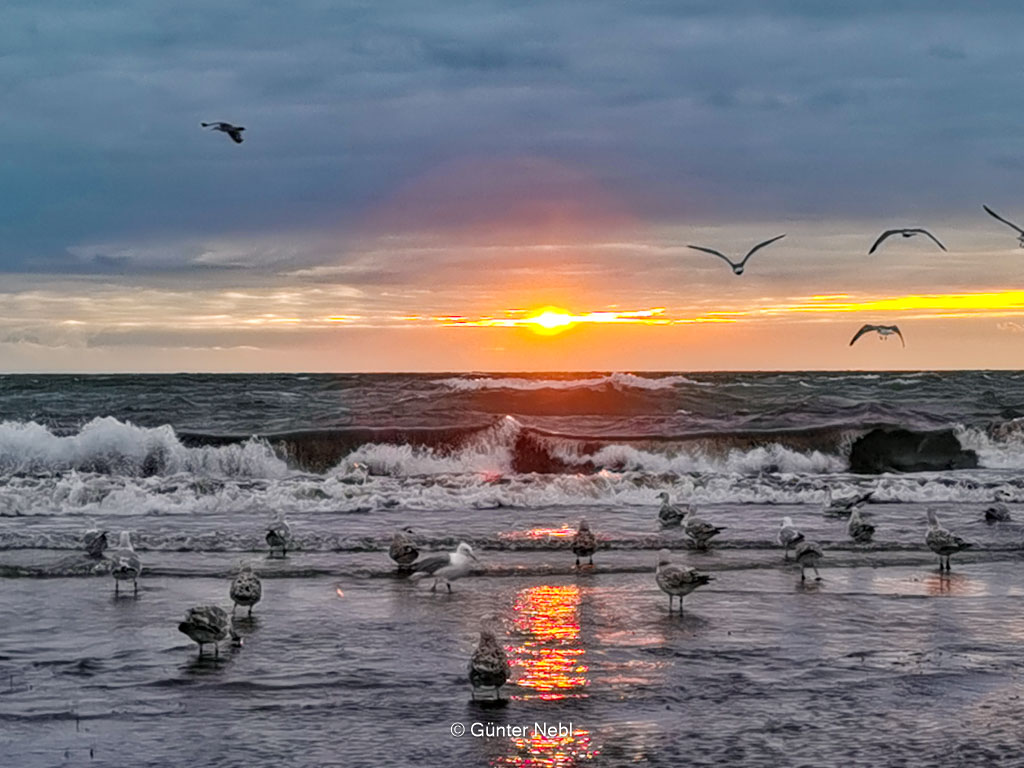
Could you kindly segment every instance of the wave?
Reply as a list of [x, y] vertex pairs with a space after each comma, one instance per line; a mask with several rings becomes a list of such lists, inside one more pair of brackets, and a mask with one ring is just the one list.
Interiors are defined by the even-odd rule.
[[668, 390], [680, 385], [713, 386], [713, 384], [697, 381], [681, 375], [671, 375], [653, 378], [618, 372], [595, 378], [573, 379], [541, 379], [506, 377], [499, 378], [487, 377], [466, 378], [457, 377], [438, 380], [433, 382], [456, 391], [467, 392], [497, 389], [514, 390], [571, 389], [610, 387], [616, 389]]

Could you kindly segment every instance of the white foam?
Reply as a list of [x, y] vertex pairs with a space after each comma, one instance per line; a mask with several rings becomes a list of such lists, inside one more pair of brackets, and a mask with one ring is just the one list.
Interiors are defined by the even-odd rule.
[[653, 378], [627, 373], [613, 373], [602, 377], [579, 379], [531, 379], [511, 377], [499, 378], [491, 378], [479, 377], [475, 378], [457, 377], [439, 380], [435, 382], [457, 391], [474, 391], [496, 389], [507, 389], [522, 390], [595, 388], [610, 385], [617, 389], [667, 390], [682, 384], [705, 386], [714, 386], [709, 383], [696, 381], [684, 376], [677, 375]]
[[82, 427], [78, 433], [65, 436], [54, 434], [46, 427], [35, 422], [0, 422], [0, 472], [37, 472], [101, 469], [111, 473], [133, 475], [154, 473], [169, 474], [177, 472], [224, 476], [261, 477], [278, 477], [288, 473], [287, 467], [265, 441], [254, 439], [238, 444], [189, 448], [182, 445], [172, 427], [166, 425], [152, 428], [139, 427], [112, 417], [95, 418]]

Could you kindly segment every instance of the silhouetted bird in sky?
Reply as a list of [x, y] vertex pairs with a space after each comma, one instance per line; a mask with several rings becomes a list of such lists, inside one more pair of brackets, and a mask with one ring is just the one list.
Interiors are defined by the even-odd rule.
[[713, 249], [692, 245], [688, 245], [687, 247], [717, 256], [727, 262], [733, 270], [734, 274], [739, 275], [743, 274], [745, 265], [752, 255], [760, 249], [782, 238], [786, 235], [783, 234], [762, 242], [753, 247], [740, 262], [736, 263], [731, 260], [723, 254]]
[[924, 234], [936, 243], [943, 251], [947, 250], [943, 244], [933, 235], [925, 229], [921, 228], [906, 228], [902, 229], [895, 229], [887, 230], [881, 234], [871, 247], [868, 253], [873, 254], [880, 244], [888, 238], [894, 235], [901, 235], [905, 238], [909, 238], [919, 234]]
[[232, 138], [234, 142], [239, 144], [243, 142], [242, 132], [246, 129], [241, 126], [236, 126], [230, 123], [224, 122], [201, 122], [202, 127], [223, 132]]

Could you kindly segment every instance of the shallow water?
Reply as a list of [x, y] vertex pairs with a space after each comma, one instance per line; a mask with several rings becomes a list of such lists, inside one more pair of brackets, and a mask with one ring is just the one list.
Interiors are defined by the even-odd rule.
[[[1024, 377], [1011, 373], [531, 377], [0, 377], [0, 764], [29, 767], [57, 765], [467, 765], [498, 766], [645, 765], [885, 766], [1012, 764], [1019, 754], [1024, 526], [1024, 457], [1015, 408], [1024, 401]], [[847, 471], [849, 438], [878, 423], [953, 428], [982, 464], [972, 470], [864, 476]], [[264, 578], [264, 601], [238, 627], [246, 642], [202, 657], [176, 626], [193, 604], [228, 604], [227, 585], [243, 559]], [[397, 577], [385, 552], [393, 531], [408, 524], [424, 553], [471, 542], [482, 562], [449, 596]], [[472, 702], [465, 669], [483, 619], [497, 621], [514, 666], [506, 706]], [[106, 564], [81, 553], [81, 536], [92, 520], [112, 533], [129, 529], [145, 566], [138, 596], [115, 597]], [[708, 554], [689, 550], [679, 532], [657, 527], [657, 493], [663, 490], [698, 503], [702, 516], [725, 528]], [[653, 578], [655, 551], [665, 547], [715, 580], [686, 598], [684, 616], [672, 615]], [[878, 528], [873, 545], [855, 546], [841, 521], [821, 514], [825, 488], [876, 492], [862, 513]], [[821, 582], [803, 581], [773, 541], [783, 515], [826, 548]], [[953, 558], [954, 573], [943, 578], [923, 541], [927, 507], [975, 546]], [[600, 540], [594, 568], [575, 569], [567, 538], [584, 515]], [[295, 537], [288, 558], [268, 560], [263, 536], [270, 514], [286, 511]], [[999, 490], [1009, 493], [1015, 522], [987, 525], [981, 512]], [[452, 723], [526, 727], [527, 735], [451, 736]], [[573, 727], [572, 736], [533, 737], [534, 722]], [[699, 444], [676, 439], [688, 431], [704, 435]], [[357, 460], [370, 465], [366, 480], [352, 470]], [[812, 393], [794, 400], [794, 386]]]

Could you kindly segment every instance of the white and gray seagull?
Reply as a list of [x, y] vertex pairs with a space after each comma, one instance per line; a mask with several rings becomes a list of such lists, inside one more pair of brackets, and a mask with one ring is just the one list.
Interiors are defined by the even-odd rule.
[[1012, 521], [1010, 510], [1006, 503], [1011, 497], [1005, 490], [998, 490], [995, 495], [995, 502], [984, 510], [985, 521], [988, 523], [1007, 522]]
[[242, 640], [234, 628], [232, 616], [224, 609], [218, 606], [205, 605], [193, 607], [187, 611], [185, 620], [178, 624], [179, 631], [185, 634], [199, 645], [199, 656], [202, 656], [203, 645], [213, 643], [215, 650], [215, 656], [219, 656], [219, 648], [218, 643], [230, 635], [235, 645], [242, 646]]
[[824, 556], [822, 548], [817, 542], [809, 541], [804, 541], [797, 545], [795, 552], [795, 561], [800, 565], [801, 571], [801, 582], [805, 581], [805, 569], [809, 567], [814, 570], [817, 582], [822, 580], [818, 571], [817, 565]]
[[790, 516], [785, 516], [782, 520], [777, 536], [778, 543], [784, 547], [784, 559], [788, 561], [788, 555], [790, 548], [800, 543], [804, 540], [804, 534], [795, 527]]
[[269, 553], [270, 557], [274, 556], [275, 551], [280, 550], [282, 558], [286, 556], [287, 549], [291, 542], [291, 529], [285, 518], [284, 512], [279, 510], [274, 519], [268, 527], [265, 537], [265, 539], [270, 549]]
[[851, 512], [847, 527], [848, 534], [857, 544], [866, 544], [871, 542], [875, 531], [875, 526], [862, 520], [858, 508], [854, 507]]
[[905, 341], [897, 325], [876, 325], [866, 324], [858, 330], [848, 345], [853, 346], [857, 340], [864, 335], [873, 332], [879, 333], [880, 340], [885, 341], [889, 335], [897, 335], [901, 340], [901, 344], [905, 347]]
[[131, 580], [133, 584], [133, 593], [137, 595], [137, 581], [143, 570], [142, 564], [132, 545], [129, 531], [121, 531], [117, 548], [108, 554], [111, 561], [111, 573], [115, 580], [115, 595], [119, 594], [119, 582], [123, 580]]
[[1018, 232], [1018, 246], [1024, 248], [1024, 229], [1023, 229], [997, 214], [986, 205], [983, 205], [984, 210], [990, 215], [1001, 222], [1007, 225]]
[[905, 238], [909, 238], [921, 234], [925, 235], [935, 242], [943, 251], [948, 250], [937, 238], [924, 228], [902, 228], [900, 229], [892, 229], [884, 231], [878, 238], [871, 247], [868, 253], [873, 254], [880, 244], [888, 238], [895, 235], [900, 235]]
[[246, 129], [241, 126], [236, 126], [230, 123], [221, 121], [213, 122], [202, 122], [201, 127], [223, 132], [229, 136], [235, 143], [240, 144], [243, 142], [242, 132]]
[[661, 491], [658, 496], [662, 503], [658, 515], [662, 527], [674, 527], [679, 526], [687, 514], [692, 514], [695, 510], [690, 504], [676, 505], [671, 503], [669, 492]]
[[689, 245], [687, 247], [717, 256], [728, 263], [736, 276], [743, 275], [745, 265], [752, 255], [762, 248], [784, 237], [785, 233], [760, 243], [754, 246], [745, 256], [740, 262], [734, 262], [719, 251], [701, 246]]
[[672, 613], [674, 597], [679, 596], [679, 612], [681, 617], [683, 611], [683, 598], [699, 587], [703, 586], [713, 580], [711, 576], [699, 572], [695, 569], [670, 563], [671, 552], [667, 549], [661, 549], [657, 555], [657, 563], [655, 575], [656, 582], [660, 589], [669, 596], [670, 614]]
[[940, 524], [934, 509], [928, 509], [927, 516], [929, 526], [925, 539], [927, 546], [940, 557], [940, 572], [944, 570], [948, 572], [951, 570], [949, 559], [951, 555], [971, 546], [971, 543], [961, 537], [954, 534]]
[[822, 513], [826, 515], [844, 516], [848, 516], [852, 513], [853, 509], [860, 506], [870, 500], [874, 494], [874, 490], [866, 493], [853, 495], [849, 497], [835, 498], [833, 497], [831, 488], [825, 488], [825, 506]]
[[252, 616], [252, 608], [262, 599], [262, 583], [250, 564], [241, 563], [239, 573], [232, 582], [229, 589], [229, 595], [233, 602], [231, 615], [234, 616], [236, 608], [240, 605], [248, 608], [248, 616]]
[[389, 548], [389, 557], [397, 564], [400, 571], [408, 571], [419, 555], [419, 551], [409, 534], [413, 532], [412, 528], [407, 526], [394, 534], [392, 541]]
[[449, 593], [453, 591], [450, 582], [469, 574], [471, 567], [471, 561], [480, 562], [470, 545], [464, 542], [460, 542], [455, 551], [431, 556], [418, 561], [412, 566], [413, 572], [409, 579], [415, 581], [428, 577], [434, 577], [434, 582], [431, 588], [431, 592], [435, 592], [439, 583], [444, 582]]
[[472, 696], [475, 701], [478, 688], [493, 687], [495, 691], [495, 698], [501, 700], [500, 689], [507, 681], [511, 671], [506, 651], [499, 642], [494, 632], [486, 627], [481, 629], [479, 642], [468, 664], [468, 675], [472, 688]]
[[94, 522], [91, 528], [84, 533], [83, 540], [83, 544], [88, 555], [93, 558], [101, 558], [108, 545], [107, 535], [108, 531], [104, 530], [100, 531]]

